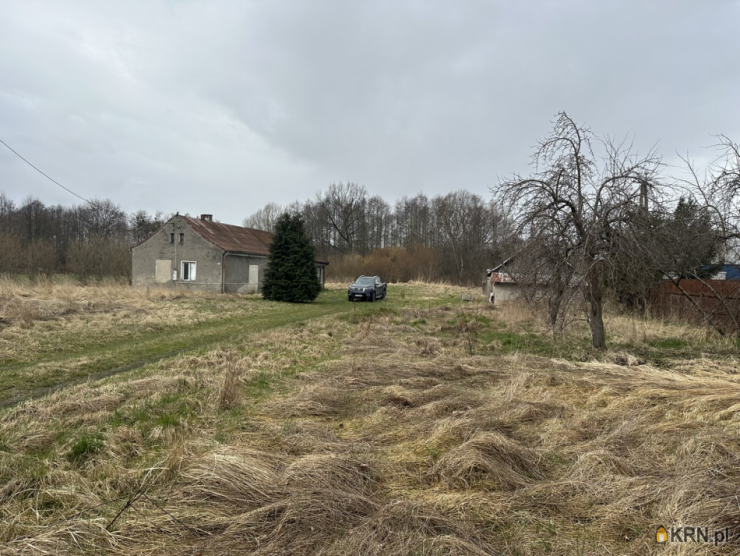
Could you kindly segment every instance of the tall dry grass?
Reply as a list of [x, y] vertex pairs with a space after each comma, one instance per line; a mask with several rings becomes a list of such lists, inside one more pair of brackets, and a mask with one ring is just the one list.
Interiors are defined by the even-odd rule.
[[164, 300], [200, 295], [196, 293], [169, 289], [132, 289], [126, 281], [110, 278], [84, 283], [68, 278], [42, 276], [25, 280], [6, 276], [0, 278], [0, 317], [8, 324], [19, 322], [27, 324], [35, 320], [51, 319], [70, 314], [108, 310], [122, 304], [138, 307], [152, 300]]
[[[85, 283], [65, 277], [42, 277], [24, 280], [3, 276], [0, 280], [0, 360], [31, 361], [43, 354], [62, 352], [70, 345], [88, 344], [103, 339], [113, 341], [173, 327], [216, 319], [239, 312], [249, 313], [253, 309], [247, 304], [229, 303], [229, 296], [160, 288], [134, 289], [124, 281], [109, 279]], [[212, 310], [203, 310], [205, 301], [212, 306]]]
[[[3, 553], [282, 554], [706, 554], [716, 549], [699, 544], [655, 545], [656, 526], [687, 525], [740, 530], [737, 486], [740, 482], [740, 382], [732, 359], [682, 359], [663, 366], [614, 364], [608, 358], [573, 361], [537, 356], [523, 352], [470, 354], [458, 331], [449, 324], [458, 309], [424, 305], [362, 316], [353, 321], [331, 318], [243, 338], [233, 346], [163, 362], [133, 376], [81, 385], [0, 413], [0, 537]], [[469, 323], [481, 315], [512, 328], [532, 322], [517, 307], [489, 309], [460, 301], [460, 315]], [[676, 330], [639, 329], [637, 336], [673, 338]], [[737, 543], [717, 548], [716, 553], [740, 553]]]

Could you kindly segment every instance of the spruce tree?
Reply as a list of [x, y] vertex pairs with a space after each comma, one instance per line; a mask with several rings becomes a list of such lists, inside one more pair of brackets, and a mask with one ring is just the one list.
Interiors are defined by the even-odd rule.
[[286, 212], [277, 220], [272, 243], [270, 247], [269, 264], [266, 270], [263, 288], [263, 298], [274, 301], [284, 301], [297, 303], [314, 301], [321, 290], [315, 263], [315, 250], [305, 231], [303, 220], [299, 215], [290, 215]]

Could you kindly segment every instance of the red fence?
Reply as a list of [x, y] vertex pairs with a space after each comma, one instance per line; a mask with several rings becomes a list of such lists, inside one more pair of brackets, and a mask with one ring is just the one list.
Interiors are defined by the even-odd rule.
[[[736, 323], [740, 322], [740, 281], [732, 280], [706, 280], [702, 281], [685, 279], [679, 282], [680, 288], [668, 280], [663, 281], [651, 301], [651, 310], [653, 315], [664, 318], [677, 319], [684, 321], [700, 323], [706, 321], [702, 312], [710, 316], [712, 322], [724, 331], [731, 332], [738, 332]], [[701, 311], [697, 309], [694, 303], [700, 307]]]

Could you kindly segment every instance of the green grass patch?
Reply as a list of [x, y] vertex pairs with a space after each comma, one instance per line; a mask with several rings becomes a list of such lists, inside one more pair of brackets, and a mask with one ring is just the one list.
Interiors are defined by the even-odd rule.
[[259, 372], [246, 384], [246, 391], [247, 395], [254, 398], [263, 398], [267, 396], [272, 392], [275, 385], [274, 384], [277, 378], [274, 373], [264, 372]]
[[685, 341], [675, 338], [664, 338], [650, 341], [648, 345], [655, 348], [662, 349], [681, 349], [689, 345]]
[[85, 433], [76, 440], [72, 445], [66, 456], [67, 460], [71, 463], [79, 465], [84, 462], [97, 453], [103, 450], [105, 444], [102, 438], [98, 435]]
[[660, 368], [670, 368], [676, 361], [709, 357], [721, 359], [737, 357], [737, 351], [740, 346], [740, 339], [729, 339], [703, 341], [699, 340], [688, 340], [672, 337], [654, 339], [644, 343], [640, 342], [628, 343], [629, 342], [609, 343], [607, 336], [609, 350], [620, 350], [630, 353], [639, 360]]
[[180, 427], [185, 423], [194, 420], [200, 413], [198, 402], [197, 398], [186, 392], [179, 391], [174, 393], [164, 395], [157, 399], [149, 398], [130, 406], [117, 408], [111, 413], [110, 422], [112, 428], [123, 426], [137, 427], [144, 437], [148, 437], [155, 427], [160, 427], [164, 429]]
[[540, 335], [532, 333], [519, 333], [510, 331], [486, 330], [479, 335], [479, 342], [485, 346], [492, 344], [506, 352], [524, 351], [539, 355], [549, 355], [558, 350], [552, 341]]

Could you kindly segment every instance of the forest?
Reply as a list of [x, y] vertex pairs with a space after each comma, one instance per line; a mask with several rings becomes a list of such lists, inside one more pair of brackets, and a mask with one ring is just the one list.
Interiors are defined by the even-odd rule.
[[[363, 271], [379, 273], [392, 282], [419, 279], [460, 283], [478, 283], [485, 268], [507, 256], [508, 242], [513, 238], [511, 224], [492, 201], [466, 191], [460, 191], [432, 198], [420, 194], [412, 198], [404, 197], [392, 205], [377, 196], [369, 196], [365, 187], [352, 183], [335, 183], [317, 195], [317, 199], [282, 207], [271, 203], [244, 220], [243, 225], [271, 231], [278, 216], [286, 211], [301, 214], [319, 256], [330, 260], [330, 277], [343, 279]], [[29, 198], [17, 204], [0, 193], [0, 273], [33, 275], [63, 273], [92, 277], [126, 277], [130, 275], [130, 247], [160, 227], [170, 216], [160, 212], [152, 214], [142, 210], [127, 215], [116, 203], [108, 199], [72, 206], [46, 205], [38, 199]]]
[[421, 193], [413, 197], [403, 196], [392, 205], [378, 196], [370, 196], [363, 185], [338, 182], [317, 193], [313, 199], [284, 206], [270, 203], [244, 220], [245, 226], [271, 231], [278, 216], [284, 212], [302, 214], [318, 255], [329, 260], [328, 276], [346, 280], [361, 274], [379, 274], [391, 282], [415, 280], [438, 281], [469, 285], [479, 284], [488, 268], [497, 264], [510, 255], [515, 236], [512, 221], [495, 202], [464, 190], [430, 198]]
[[92, 200], [86, 204], [66, 207], [59, 205], [46, 205], [38, 199], [28, 198], [18, 204], [0, 192], [0, 272], [8, 274], [23, 274], [32, 276], [64, 273], [93, 278], [112, 277], [130, 277], [131, 269], [130, 246], [136, 242], [146, 237], [162, 225], [167, 220], [161, 212], [151, 215], [142, 210], [128, 215], [112, 200]]

